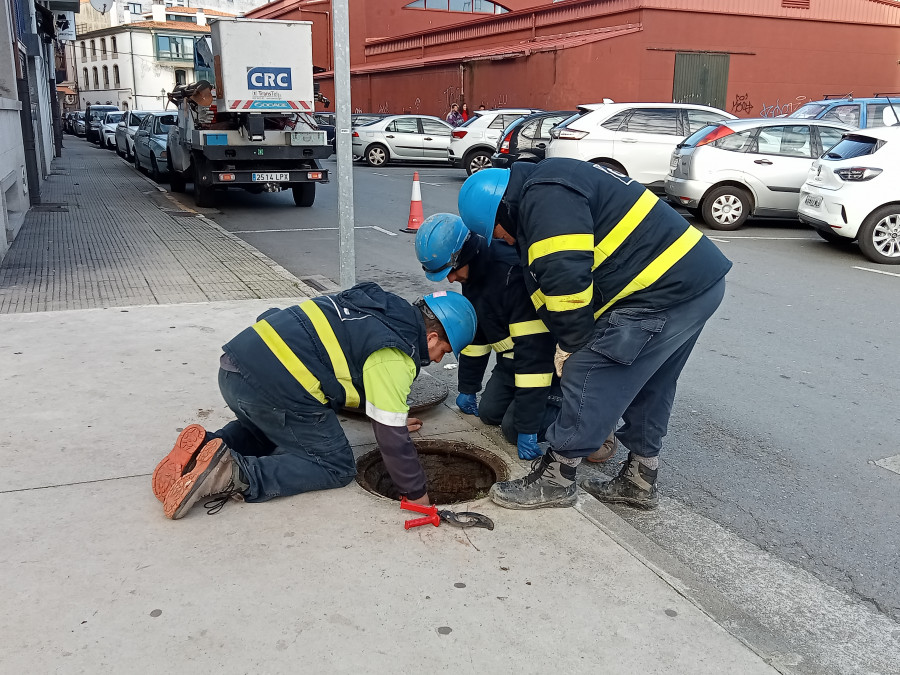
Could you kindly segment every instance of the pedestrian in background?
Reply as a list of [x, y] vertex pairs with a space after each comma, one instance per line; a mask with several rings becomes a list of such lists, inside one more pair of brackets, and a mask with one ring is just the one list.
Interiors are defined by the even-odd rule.
[[462, 116], [459, 111], [459, 106], [455, 102], [451, 107], [450, 111], [446, 117], [447, 123], [454, 127], [460, 126], [464, 121]]
[[479, 106], [479, 110], [485, 110], [486, 108], [484, 104], [483, 103]]
[[460, 113], [462, 117], [464, 122], [468, 121], [469, 117], [470, 117], [466, 103], [463, 103], [462, 106]]

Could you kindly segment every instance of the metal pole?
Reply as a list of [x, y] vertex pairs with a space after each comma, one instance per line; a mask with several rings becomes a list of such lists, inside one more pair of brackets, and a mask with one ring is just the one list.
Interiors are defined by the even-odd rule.
[[348, 288], [355, 284], [354, 216], [352, 158], [350, 65], [349, 44], [349, 13], [348, 0], [332, 0], [333, 18], [334, 91], [336, 120], [336, 141], [338, 193], [340, 276], [339, 284], [343, 288]]

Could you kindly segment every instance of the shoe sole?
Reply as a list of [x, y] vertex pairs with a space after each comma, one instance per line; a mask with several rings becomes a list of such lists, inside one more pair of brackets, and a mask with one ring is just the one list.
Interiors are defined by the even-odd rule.
[[638, 500], [622, 497], [611, 497], [596, 493], [587, 487], [583, 482], [580, 486], [583, 490], [602, 503], [623, 504], [644, 510], [652, 510], [658, 507], [658, 499], [651, 501], [646, 501]]
[[228, 449], [221, 439], [216, 438], [204, 445], [197, 456], [194, 468], [189, 472], [175, 481], [165, 498], [164, 507], [165, 516], [170, 519], [179, 519], [185, 515], [189, 509], [183, 507], [190, 503], [190, 499], [200, 487], [209, 473], [218, 463]]
[[182, 430], [169, 454], [158, 464], [153, 473], [152, 480], [152, 487], [155, 497], [163, 503], [169, 490], [175, 481], [182, 476], [184, 470], [202, 447], [205, 441], [206, 433], [205, 429], [199, 424], [191, 424]]
[[577, 495], [560, 500], [549, 502], [543, 502], [539, 504], [524, 504], [508, 502], [498, 500], [494, 494], [490, 492], [490, 497], [493, 503], [504, 508], [515, 510], [532, 510], [542, 508], [562, 508], [573, 507], [577, 502]]

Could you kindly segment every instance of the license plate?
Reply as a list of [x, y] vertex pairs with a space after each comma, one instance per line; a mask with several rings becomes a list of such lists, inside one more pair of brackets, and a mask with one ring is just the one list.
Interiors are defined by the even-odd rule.
[[671, 158], [670, 165], [671, 168], [674, 169], [677, 167], [679, 160], [680, 159], [676, 156]]
[[822, 196], [808, 195], [805, 200], [806, 205], [814, 208], [818, 208], [822, 201]]
[[252, 173], [252, 181], [257, 182], [284, 182], [290, 180], [290, 173]]

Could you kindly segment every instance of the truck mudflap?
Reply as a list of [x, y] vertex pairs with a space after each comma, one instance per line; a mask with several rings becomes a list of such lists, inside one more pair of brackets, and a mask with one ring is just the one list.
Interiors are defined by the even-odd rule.
[[270, 169], [240, 170], [210, 169], [211, 184], [215, 186], [238, 186], [242, 187], [256, 185], [261, 187], [266, 185], [279, 184], [286, 187], [290, 184], [307, 183], [311, 182], [320, 183], [329, 183], [329, 171], [320, 169], [302, 169], [286, 170]]

